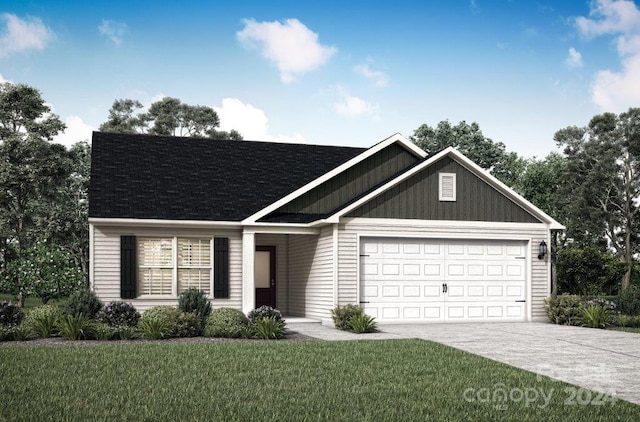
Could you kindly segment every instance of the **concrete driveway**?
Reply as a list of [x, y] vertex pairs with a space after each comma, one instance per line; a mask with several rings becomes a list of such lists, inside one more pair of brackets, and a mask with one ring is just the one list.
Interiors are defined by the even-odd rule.
[[613, 394], [617, 397], [640, 404], [640, 334], [615, 331], [553, 325], [548, 323], [483, 323], [439, 324], [380, 324], [378, 333], [358, 335], [311, 323], [289, 324], [289, 329], [317, 338], [327, 340], [403, 339], [414, 338], [434, 341], [501, 362], [592, 390]]

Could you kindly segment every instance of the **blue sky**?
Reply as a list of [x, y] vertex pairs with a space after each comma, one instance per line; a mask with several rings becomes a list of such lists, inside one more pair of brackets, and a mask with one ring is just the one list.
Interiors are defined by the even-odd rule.
[[440, 120], [478, 122], [485, 135], [522, 155], [542, 157], [556, 148], [552, 134], [568, 125], [585, 125], [593, 115], [606, 111], [620, 112], [640, 104], [640, 6], [631, 0], [563, 1], [489, 1], [479, 0], [379, 2], [375, 1], [269, 2], [260, 1], [200, 2], [187, 0], [171, 3], [124, 1], [16, 1], [0, 3], [0, 80], [32, 85], [39, 90], [69, 127], [57, 140], [64, 143], [84, 139], [107, 118], [108, 109], [116, 98], [133, 98], [147, 105], [163, 96], [176, 97], [187, 103], [216, 107], [224, 129], [236, 128], [248, 139], [359, 146], [369, 146], [397, 132], [409, 137], [423, 122], [434, 127]]

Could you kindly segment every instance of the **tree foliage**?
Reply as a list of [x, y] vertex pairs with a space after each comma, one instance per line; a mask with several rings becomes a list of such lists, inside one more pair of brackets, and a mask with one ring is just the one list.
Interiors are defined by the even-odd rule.
[[219, 117], [212, 107], [182, 103], [178, 98], [165, 97], [151, 104], [147, 112], [142, 112], [143, 105], [138, 101], [129, 99], [115, 100], [109, 112], [108, 120], [100, 126], [100, 131], [126, 133], [147, 133], [152, 135], [197, 137], [204, 138], [241, 140], [242, 136], [235, 129], [229, 132], [216, 130], [220, 124]]
[[536, 206], [544, 211], [556, 219], [565, 221], [562, 204], [567, 201], [559, 194], [564, 183], [564, 175], [566, 171], [567, 161], [565, 157], [558, 153], [552, 152], [543, 159], [535, 159], [528, 160], [517, 179], [517, 182], [511, 186]]
[[638, 252], [637, 242], [640, 187], [640, 108], [632, 108], [623, 114], [606, 113], [592, 117], [587, 127], [569, 127], [558, 131], [555, 135], [556, 142], [563, 147], [567, 160], [566, 170], [563, 174], [564, 182], [561, 193], [570, 200], [564, 202], [563, 206], [568, 216], [568, 228], [570, 234], [579, 245], [600, 244], [604, 238], [607, 247], [612, 248], [625, 265], [626, 270], [622, 282], [622, 290], [626, 289], [630, 284], [634, 253]]
[[409, 139], [427, 152], [435, 152], [450, 147], [454, 147], [481, 167], [489, 171], [499, 179], [508, 185], [514, 185], [522, 171], [526, 166], [526, 161], [513, 152], [507, 152], [505, 146], [502, 142], [496, 142], [484, 136], [479, 126], [476, 122], [469, 124], [463, 121], [454, 126], [447, 120], [438, 123], [437, 127], [432, 127], [426, 124], [421, 125]]
[[7, 82], [0, 84], [0, 141], [16, 138], [20, 140], [30, 139], [35, 140], [50, 140], [61, 131], [65, 129], [65, 125], [58, 116], [52, 113], [49, 106], [44, 102], [40, 93], [37, 89], [23, 84], [14, 84]]
[[558, 260], [558, 291], [564, 293], [582, 295], [615, 295], [619, 291], [621, 278], [625, 271], [625, 264], [609, 252], [604, 252], [596, 247], [588, 246], [584, 248], [572, 247], [563, 248], [559, 253]]
[[84, 285], [85, 274], [75, 265], [71, 256], [59, 247], [39, 243], [22, 252], [20, 256], [8, 263], [6, 280], [3, 284], [3, 291], [18, 297], [35, 296], [41, 298], [44, 304], [50, 299], [69, 295], [73, 291]]
[[47, 142], [66, 127], [59, 117], [52, 113], [38, 90], [25, 85], [5, 83], [0, 85], [0, 246], [1, 250], [0, 289], [14, 294], [21, 300], [26, 295], [36, 295], [44, 299], [65, 291], [64, 282], [76, 283], [75, 272], [69, 274], [69, 280], [44, 279], [48, 277], [67, 277], [47, 267], [49, 262], [55, 262], [58, 269], [62, 268], [62, 263], [71, 260], [72, 264], [64, 268], [77, 270], [80, 275], [85, 268], [88, 255], [88, 238], [86, 208], [86, 193], [88, 185], [90, 148], [85, 144], [76, 145], [69, 152], [64, 146]]

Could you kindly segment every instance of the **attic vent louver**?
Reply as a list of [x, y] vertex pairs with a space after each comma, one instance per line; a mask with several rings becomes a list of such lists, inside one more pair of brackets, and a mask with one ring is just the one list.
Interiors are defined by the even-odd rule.
[[456, 173], [439, 173], [439, 201], [456, 201]]

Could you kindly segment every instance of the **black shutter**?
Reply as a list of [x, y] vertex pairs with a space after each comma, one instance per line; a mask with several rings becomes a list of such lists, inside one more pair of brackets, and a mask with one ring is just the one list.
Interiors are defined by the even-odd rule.
[[137, 264], [136, 241], [136, 236], [121, 236], [121, 299], [134, 299], [137, 295], [136, 289], [137, 281]]
[[214, 298], [229, 298], [229, 238], [220, 238], [216, 237], [214, 240]]

